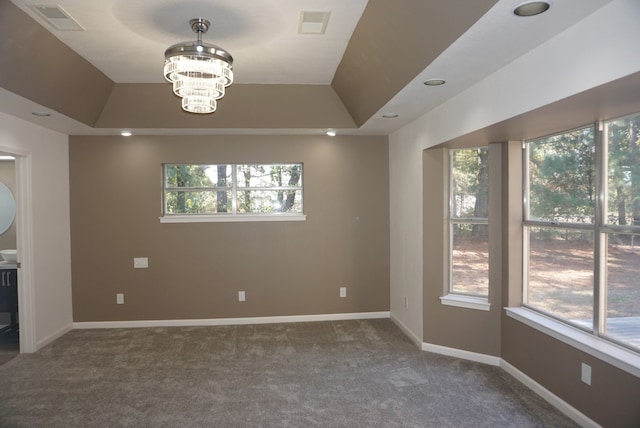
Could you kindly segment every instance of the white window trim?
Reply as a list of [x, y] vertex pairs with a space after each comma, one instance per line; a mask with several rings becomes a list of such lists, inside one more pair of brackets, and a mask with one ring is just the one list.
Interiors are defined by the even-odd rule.
[[[446, 283], [446, 295], [440, 297], [441, 303], [446, 305], [486, 311], [490, 311], [490, 305], [488, 302], [488, 296], [471, 296], [460, 293], [454, 290], [453, 277], [453, 224], [476, 224], [489, 226], [489, 218], [460, 218], [452, 216], [453, 182], [453, 153], [455, 149], [448, 149], [448, 168], [447, 166], [448, 187], [446, 204], [447, 208], [447, 232], [448, 238], [447, 242], [448, 260], [445, 270]], [[476, 148], [485, 148], [489, 151], [489, 146], [480, 146]], [[487, 295], [489, 290], [487, 289]]]
[[563, 323], [524, 307], [505, 307], [508, 316], [556, 339], [603, 361], [615, 367], [640, 378], [640, 354], [631, 350], [627, 349], [571, 326]]
[[276, 214], [237, 214], [193, 215], [172, 215], [159, 217], [160, 223], [199, 223], [232, 222], [275, 222], [298, 221], [306, 221], [306, 215], [301, 213], [278, 213]]
[[[594, 203], [594, 223], [590, 224], [563, 222], [550, 220], [530, 219], [530, 202], [529, 143], [538, 139], [523, 141], [523, 214], [522, 230], [523, 234], [523, 303], [527, 304], [528, 288], [529, 230], [533, 227], [560, 228], [574, 231], [585, 230], [593, 233], [594, 244], [593, 259], [598, 264], [593, 271], [594, 277], [593, 298], [596, 303], [600, 301], [600, 293], [606, 292], [606, 279], [602, 279], [602, 269], [606, 270], [606, 252], [600, 241], [605, 234], [616, 233], [637, 234], [639, 228], [635, 226], [620, 226], [606, 223], [606, 190], [608, 186], [607, 180], [609, 175], [607, 160], [607, 124], [623, 118], [618, 118], [560, 132], [556, 135], [592, 128], [594, 133], [594, 146], [596, 155], [594, 163], [597, 179], [601, 181], [596, 184], [596, 199]], [[626, 354], [632, 355], [633, 362], [632, 367], [636, 376], [640, 377], [640, 354], [616, 344], [594, 333], [587, 333], [562, 322], [544, 316], [532, 310], [522, 308], [526, 314], [531, 314], [535, 320], [549, 320], [540, 324], [546, 328], [548, 322], [559, 327], [554, 330], [566, 333], [565, 328], [580, 334], [577, 339], [571, 334], [565, 335], [575, 342], [564, 342], [615, 365], [605, 357], [610, 350], [615, 360], [620, 353], [614, 351], [620, 349], [624, 352], [622, 361], [626, 361]], [[606, 323], [606, 316], [600, 302], [595, 306], [592, 321], [594, 330], [604, 331], [604, 319]], [[587, 343], [586, 350], [572, 343]], [[542, 331], [564, 341], [561, 337], [557, 337], [543, 329], [537, 328]], [[605, 348], [607, 352], [599, 354], [600, 350]], [[509, 311], [516, 308], [506, 308], [509, 316]], [[598, 151], [600, 151], [600, 158], [598, 163]], [[603, 315], [597, 312], [603, 310]], [[596, 353], [589, 352], [594, 349]], [[634, 114], [626, 117], [637, 116]]]
[[458, 294], [448, 294], [440, 298], [441, 302], [444, 305], [459, 307], [476, 310], [489, 311], [491, 306], [489, 302], [487, 297], [474, 296], [470, 296]]

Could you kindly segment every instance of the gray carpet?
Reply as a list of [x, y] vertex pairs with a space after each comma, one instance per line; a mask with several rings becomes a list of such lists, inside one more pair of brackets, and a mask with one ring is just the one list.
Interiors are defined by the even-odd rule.
[[415, 347], [389, 319], [378, 320], [213, 327], [163, 328], [101, 330], [74, 330], [36, 353], [20, 355], [0, 367], [0, 426], [5, 427], [475, 427], [576, 427], [574, 423], [499, 368], [424, 352]]
[[19, 341], [19, 333], [12, 331], [5, 331], [0, 333], [0, 365], [5, 363], [19, 355], [20, 346]]

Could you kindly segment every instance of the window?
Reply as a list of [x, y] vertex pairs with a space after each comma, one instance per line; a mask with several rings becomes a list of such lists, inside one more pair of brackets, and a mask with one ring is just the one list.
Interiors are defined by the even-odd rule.
[[525, 144], [525, 208], [524, 213], [525, 273], [524, 301], [525, 305], [611, 341], [638, 351], [640, 347], [640, 245], [640, 115], [605, 122], [600, 128], [588, 127], [530, 141]]
[[488, 294], [489, 274], [488, 206], [489, 186], [488, 164], [489, 158], [488, 148], [450, 150], [450, 181], [449, 226], [450, 248], [449, 293], [487, 298]]
[[169, 222], [173, 219], [197, 221], [214, 221], [221, 218], [238, 220], [243, 217], [273, 219], [277, 217], [288, 220], [303, 217], [303, 192], [302, 181], [303, 169], [301, 163], [289, 164], [165, 164], [163, 169], [164, 197], [164, 210], [162, 219]]

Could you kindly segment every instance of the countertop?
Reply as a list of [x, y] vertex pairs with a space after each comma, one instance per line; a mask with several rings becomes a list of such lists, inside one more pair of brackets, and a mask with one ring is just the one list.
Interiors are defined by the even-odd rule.
[[2, 260], [4, 261], [0, 261], [0, 269], [17, 269], [17, 263], [10, 263], [6, 261]]

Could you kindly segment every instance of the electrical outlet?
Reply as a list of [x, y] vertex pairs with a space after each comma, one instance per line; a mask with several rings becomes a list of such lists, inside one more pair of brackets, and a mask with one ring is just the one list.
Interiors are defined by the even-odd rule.
[[592, 370], [591, 366], [588, 365], [582, 362], [581, 367], [581, 381], [587, 385], [591, 385], [591, 378]]
[[339, 295], [342, 299], [343, 298], [347, 297], [347, 288], [345, 287], [340, 287]]
[[134, 268], [148, 268], [148, 258], [146, 257], [134, 257]]
[[240, 302], [244, 302], [246, 300], [245, 291], [239, 291], [238, 294], [238, 299]]
[[122, 293], [117, 293], [116, 298], [116, 303], [119, 304], [124, 304], [124, 294]]

